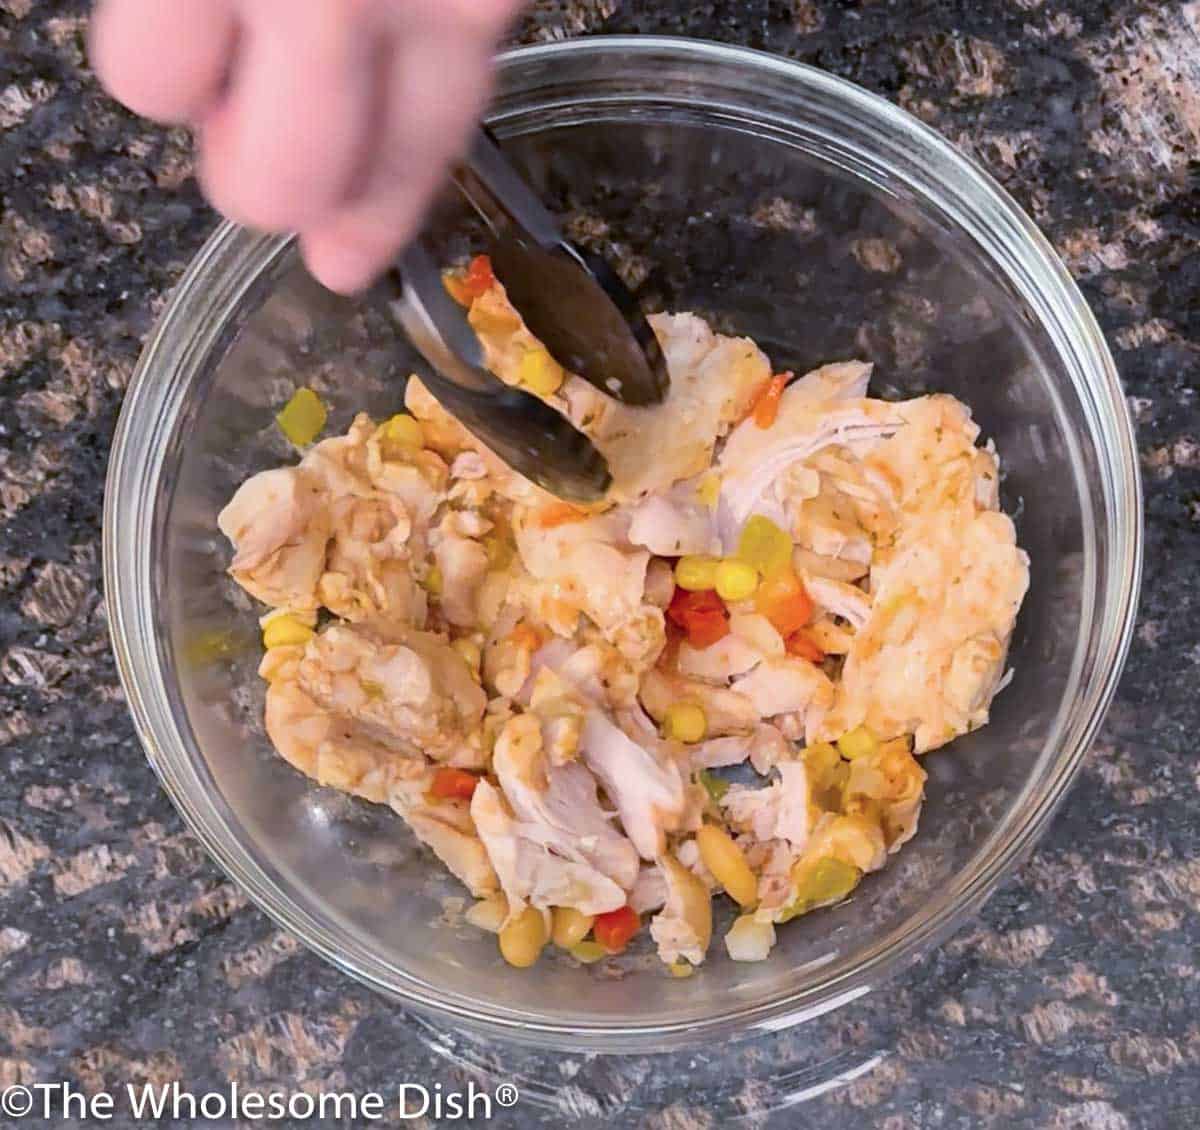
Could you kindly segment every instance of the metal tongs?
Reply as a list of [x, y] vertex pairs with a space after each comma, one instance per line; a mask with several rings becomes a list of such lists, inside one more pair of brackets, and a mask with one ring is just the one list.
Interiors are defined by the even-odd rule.
[[[563, 237], [553, 216], [505, 157], [489, 132], [479, 129], [466, 160], [451, 173], [457, 189], [487, 226], [492, 269], [526, 324], [559, 364], [626, 405], [649, 405], [662, 401], [669, 381], [658, 342], [631, 293], [602, 259], [579, 250]], [[602, 495], [612, 480], [605, 460], [588, 437], [536, 396], [504, 384], [484, 367], [484, 351], [466, 316], [444, 287], [439, 266], [420, 238], [408, 247], [382, 282], [386, 306], [433, 369], [425, 383], [441, 405], [517, 471], [559, 497], [586, 502]]]

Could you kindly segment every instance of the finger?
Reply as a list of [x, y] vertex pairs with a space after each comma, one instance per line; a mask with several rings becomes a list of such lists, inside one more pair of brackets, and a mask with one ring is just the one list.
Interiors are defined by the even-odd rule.
[[317, 279], [332, 290], [349, 294], [368, 285], [412, 237], [451, 160], [460, 153], [486, 99], [491, 77], [490, 41], [470, 42], [448, 29], [409, 35], [399, 44], [388, 67], [383, 127], [373, 163], [358, 198], [330, 218], [301, 230], [301, 245], [306, 264]]
[[331, 212], [349, 191], [365, 145], [370, 92], [372, 29], [347, 0], [244, 0], [238, 54], [227, 96], [201, 121], [199, 174], [208, 198], [226, 215], [252, 227], [279, 231], [300, 228]]
[[164, 121], [185, 122], [202, 114], [219, 94], [235, 36], [235, 18], [230, 0], [99, 0], [89, 28], [89, 57], [98, 76], [114, 97], [139, 114]]

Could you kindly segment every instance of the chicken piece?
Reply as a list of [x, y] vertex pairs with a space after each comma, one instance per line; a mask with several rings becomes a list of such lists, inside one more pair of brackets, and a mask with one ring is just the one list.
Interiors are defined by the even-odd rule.
[[410, 572], [408, 541], [413, 527], [402, 503], [394, 497], [365, 498], [348, 495], [328, 504], [332, 524], [325, 568], [316, 588], [322, 604], [339, 617], [355, 622], [381, 617], [423, 625], [427, 610], [425, 595]]
[[747, 735], [732, 735], [702, 741], [689, 746], [687, 750], [690, 766], [695, 771], [734, 766], [745, 762], [749, 755], [751, 743], [751, 738]]
[[798, 759], [778, 762], [779, 778], [767, 787], [752, 788], [734, 784], [727, 790], [720, 803], [732, 827], [741, 832], [750, 834], [761, 843], [775, 839], [784, 840], [796, 851], [803, 850], [810, 833], [809, 805], [810, 795], [805, 764]]
[[644, 859], [655, 860], [664, 852], [666, 833], [678, 829], [685, 814], [687, 798], [683, 775], [678, 764], [660, 747], [661, 743], [649, 738], [636, 741], [598, 709], [587, 714], [580, 744], [582, 759], [603, 786], [610, 800], [616, 805], [624, 831]]
[[745, 674], [757, 666], [764, 658], [762, 652], [750, 644], [741, 636], [732, 632], [706, 648], [695, 648], [685, 640], [679, 644], [676, 663], [679, 673], [684, 677], [726, 686], [732, 678]]
[[869, 571], [869, 557], [865, 562], [844, 557], [824, 556], [802, 546], [796, 546], [793, 552], [793, 566], [798, 574], [811, 578], [826, 578], [830, 580], [852, 583], [865, 577]]
[[829, 616], [820, 616], [804, 629], [809, 640], [826, 655], [846, 655], [853, 645], [854, 633], [835, 623]]
[[763, 718], [794, 712], [804, 712], [814, 707], [821, 710], [828, 708], [834, 700], [834, 687], [828, 677], [815, 665], [803, 659], [787, 656], [764, 661], [747, 674], [735, 680], [732, 686], [734, 691], [749, 701], [758, 716]]
[[583, 914], [594, 915], [618, 909], [626, 903], [626, 891], [618, 884], [588, 864], [559, 857], [526, 833], [531, 830], [515, 818], [500, 792], [483, 778], [475, 787], [470, 806], [470, 813], [508, 902], [509, 921], [519, 915], [528, 904], [543, 910], [553, 907], [571, 907]]
[[[442, 613], [449, 622], [459, 627], [472, 628], [478, 624], [478, 593], [490, 566], [487, 550], [475, 538], [488, 531], [467, 521], [470, 512], [452, 512], [442, 520], [432, 537], [433, 551], [442, 578], [440, 604]], [[476, 529], [480, 532], [473, 535], [468, 531]]]
[[816, 576], [804, 576], [804, 587], [815, 604], [822, 609], [846, 620], [857, 630], [861, 629], [870, 616], [871, 599], [863, 590], [849, 583]]
[[766, 722], [756, 727], [752, 736], [749, 752], [749, 761], [756, 772], [765, 776], [778, 764], [793, 755], [793, 745], [777, 727]]
[[300, 467], [263, 471], [244, 482], [218, 516], [217, 525], [234, 546], [235, 553], [228, 572], [250, 594], [270, 606], [304, 611], [318, 608], [316, 587], [325, 565], [326, 548], [330, 534], [330, 517], [324, 507], [320, 482]]
[[[788, 470], [827, 447], [842, 445], [865, 451], [902, 428], [905, 421], [895, 406], [878, 400], [864, 399], [812, 402], [804, 398], [790, 398], [785, 391], [775, 423], [764, 429], [750, 418], [731, 432], [718, 462], [721, 484], [717, 513], [720, 536], [726, 554], [734, 552], [743, 526], [751, 514], [759, 513], [786, 529], [793, 525], [786, 510], [789, 483], [786, 477]], [[816, 552], [836, 556], [842, 555], [817, 545], [808, 546]], [[817, 499], [810, 498], [801, 505], [809, 508]], [[811, 487], [800, 492], [807, 498]]]
[[288, 762], [321, 785], [326, 785], [374, 803], [387, 803], [404, 818], [415, 834], [477, 898], [497, 890], [496, 878], [463, 802], [428, 800], [433, 770], [421, 757], [401, 753], [373, 740], [355, 724], [326, 710], [300, 688], [294, 678], [279, 678], [267, 688], [265, 720], [267, 733], [275, 747]]
[[493, 767], [503, 792], [525, 835], [562, 857], [588, 864], [627, 890], [633, 886], [639, 871], [638, 853], [631, 841], [614, 829], [610, 817], [598, 803], [596, 782], [588, 770], [578, 763], [551, 765], [543, 748], [541, 722], [533, 713], [513, 717], [501, 732], [493, 752]]
[[902, 740], [881, 744], [874, 753], [856, 759], [850, 763], [848, 777], [843, 791], [844, 803], [850, 811], [862, 797], [879, 805], [882, 815], [882, 828], [889, 851], [894, 852], [915, 834], [923, 800], [926, 775]]
[[405, 407], [423, 426], [427, 445], [443, 457], [451, 460], [466, 450], [479, 455], [487, 470], [487, 482], [498, 493], [511, 501], [528, 505], [548, 504], [556, 501], [554, 497], [515, 471], [445, 410], [414, 374], [406, 386]]
[[841, 559], [866, 567], [872, 561], [873, 543], [870, 532], [861, 522], [856, 507], [836, 491], [825, 489], [810, 497], [802, 499], [785, 496], [783, 509], [786, 516], [786, 523], [801, 547], [820, 557]]
[[668, 895], [667, 879], [657, 864], [641, 865], [638, 876], [629, 894], [628, 905], [639, 915], [658, 910], [666, 903]]
[[751, 732], [762, 716], [761, 712], [748, 697], [733, 690], [688, 679], [680, 675], [654, 667], [643, 676], [639, 692], [640, 702], [655, 722], [662, 724], [671, 705], [675, 703], [691, 701], [703, 704], [708, 734], [714, 737]]
[[590, 436], [607, 461], [614, 478], [609, 497], [622, 503], [661, 492], [708, 469], [716, 442], [747, 411], [752, 397], [770, 375], [769, 361], [751, 341], [714, 335], [703, 320], [691, 314], [659, 315], [649, 319], [662, 347], [670, 375], [670, 387], [662, 405], [636, 408], [617, 403], [578, 378], [569, 378], [562, 391], [570, 420]]
[[419, 841], [429, 847], [450, 872], [466, 886], [475, 898], [484, 898], [499, 892], [499, 881], [472, 820], [468, 801], [454, 799], [431, 800], [430, 791], [435, 770], [426, 764], [409, 761], [401, 772], [394, 774], [388, 796], [389, 805], [403, 818]]
[[615, 512], [591, 517], [564, 511], [562, 502], [535, 510], [519, 508], [514, 512], [514, 534], [522, 563], [531, 576], [551, 589], [555, 599], [583, 612], [609, 639], [642, 611], [646, 572], [650, 556], [645, 550], [627, 548], [625, 519]]
[[461, 655], [437, 636], [396, 625], [372, 627], [332, 625], [309, 642], [298, 670], [298, 686], [323, 708], [355, 721], [373, 739], [394, 748], [419, 748], [434, 759], [469, 768], [483, 765], [481, 723], [487, 699]]
[[710, 892], [715, 891], [719, 885], [716, 879], [709, 870], [704, 862], [700, 852], [698, 843], [693, 837], [682, 841], [677, 845], [675, 854], [679, 862], [701, 881]]
[[813, 732], [814, 740], [833, 740], [861, 723], [883, 738], [905, 733], [914, 733], [916, 752], [925, 752], [985, 722], [992, 694], [997, 686], [1016, 615], [1028, 585], [1028, 557], [1016, 546], [1014, 525], [1004, 513], [977, 509], [975, 439], [979, 432], [962, 405], [948, 397], [935, 396], [898, 404], [906, 419], [905, 442], [886, 440], [868, 455], [870, 463], [902, 485], [897, 529], [890, 544], [878, 550], [871, 569], [872, 612], [847, 651], [834, 705]]
[[713, 510], [698, 497], [698, 480], [690, 479], [676, 484], [667, 491], [647, 496], [629, 508], [630, 524], [627, 538], [633, 545], [642, 546], [657, 556], [674, 557], [692, 554], [716, 554], [720, 552], [720, 540], [717, 534]]
[[711, 940], [712, 930], [711, 896], [705, 884], [669, 854], [658, 861], [669, 891], [663, 910], [650, 921], [650, 933], [657, 946], [660, 959], [667, 965], [685, 959], [693, 965], [702, 964]]

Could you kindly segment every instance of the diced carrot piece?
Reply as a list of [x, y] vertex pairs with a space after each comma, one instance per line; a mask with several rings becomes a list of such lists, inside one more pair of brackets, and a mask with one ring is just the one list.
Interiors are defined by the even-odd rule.
[[453, 799], [470, 800], [478, 783], [478, 777], [474, 774], [454, 767], [442, 766], [435, 771], [430, 791], [436, 799]]
[[533, 516], [533, 522], [539, 529], [550, 529], [574, 522], [583, 520], [589, 515], [578, 507], [566, 502], [560, 501], [548, 503], [540, 507]]
[[802, 658], [816, 664], [822, 663], [826, 655], [803, 628], [789, 635], [786, 642], [786, 649], [789, 654]]
[[779, 633], [786, 639], [805, 625], [812, 616], [813, 604], [796, 573], [789, 568], [764, 579], [755, 594], [756, 610], [767, 617]]
[[757, 390], [753, 398], [749, 412], [758, 427], [765, 429], [771, 427], [777, 418], [780, 400], [787, 383], [792, 379], [793, 374], [789, 371], [771, 377]]

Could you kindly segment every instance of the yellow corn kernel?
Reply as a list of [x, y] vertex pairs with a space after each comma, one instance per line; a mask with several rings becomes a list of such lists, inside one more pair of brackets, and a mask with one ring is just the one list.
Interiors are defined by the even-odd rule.
[[423, 448], [425, 444], [424, 430], [420, 422], [410, 415], [402, 413], [393, 416], [381, 426], [380, 437], [385, 446], [403, 449], [416, 450]]
[[694, 972], [694, 967], [688, 962], [684, 960], [679, 960], [667, 966], [667, 968], [673, 978], [686, 978], [691, 976]]
[[553, 911], [553, 923], [551, 937], [555, 945], [568, 950], [572, 949], [583, 941], [591, 929], [594, 921], [594, 916], [584, 914], [576, 909], [568, 907], [556, 907]]
[[706, 824], [696, 832], [696, 840], [702, 861], [720, 885], [740, 906], [747, 907], [753, 905], [757, 897], [757, 879], [748, 864], [740, 847], [724, 829], [716, 825]]
[[700, 591], [715, 588], [718, 567], [721, 563], [718, 558], [704, 555], [684, 555], [676, 564], [674, 574], [676, 583], [679, 587], [689, 591]]
[[279, 646], [304, 644], [315, 635], [314, 630], [290, 614], [271, 618], [263, 629], [263, 643], [265, 648], [269, 649]]
[[519, 379], [521, 384], [532, 393], [540, 397], [548, 397], [557, 392], [565, 378], [564, 371], [545, 349], [538, 348], [526, 351], [519, 364]]
[[791, 565], [793, 544], [791, 536], [770, 519], [760, 515], [753, 515], [747, 521], [739, 538], [736, 556], [751, 565], [764, 576], [769, 576]]
[[710, 472], [703, 476], [696, 490], [697, 500], [710, 509], [715, 509], [719, 499], [721, 480], [717, 474]]
[[715, 586], [718, 595], [727, 602], [734, 602], [749, 599], [758, 588], [758, 574], [756, 568], [745, 561], [736, 558], [724, 560], [716, 567]]
[[591, 964], [601, 960], [609, 954], [598, 942], [587, 940], [578, 943], [568, 951], [582, 964]]
[[818, 742], [806, 747], [802, 752], [802, 756], [811, 779], [818, 783], [831, 775], [841, 763], [841, 755], [835, 746], [827, 742]]
[[290, 442], [299, 447], [305, 446], [312, 442], [323, 429], [327, 418], [327, 411], [323, 403], [315, 392], [308, 388], [300, 388], [292, 396], [286, 405], [276, 416], [276, 420], [283, 434]]
[[461, 655], [477, 682], [480, 678], [482, 653], [480, 646], [471, 639], [463, 637], [452, 641], [451, 647]]
[[867, 727], [860, 725], [840, 737], [837, 741], [837, 746], [843, 756], [850, 761], [856, 758], [870, 756], [876, 752], [878, 745], [876, 738]]
[[546, 927], [542, 911], [533, 907], [526, 907], [522, 912], [507, 923], [500, 931], [498, 937], [500, 952], [507, 963], [518, 968], [528, 968], [536, 962], [547, 940]]
[[664, 719], [664, 735], [669, 739], [687, 743], [701, 742], [707, 731], [707, 722], [703, 709], [694, 703], [673, 703], [667, 709]]
[[435, 564], [429, 568], [422, 586], [433, 596], [441, 596], [443, 589], [443, 577], [442, 572], [439, 566]]

